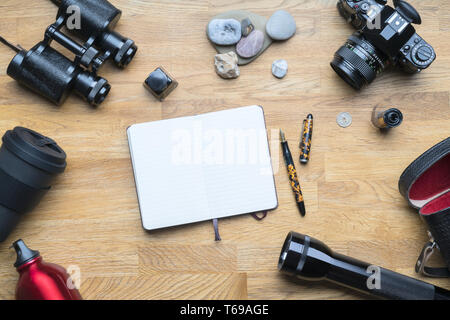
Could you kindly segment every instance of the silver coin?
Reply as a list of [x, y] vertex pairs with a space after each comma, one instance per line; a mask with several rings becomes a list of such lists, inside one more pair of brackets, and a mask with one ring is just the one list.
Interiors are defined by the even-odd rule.
[[337, 122], [339, 126], [345, 128], [351, 125], [352, 123], [352, 116], [347, 112], [341, 112], [337, 117]]

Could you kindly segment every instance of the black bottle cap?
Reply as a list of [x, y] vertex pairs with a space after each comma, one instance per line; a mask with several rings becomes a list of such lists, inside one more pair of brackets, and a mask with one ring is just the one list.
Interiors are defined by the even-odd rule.
[[15, 249], [17, 256], [16, 263], [15, 261], [14, 267], [18, 268], [19, 267], [32, 260], [40, 256], [40, 255], [39, 251], [36, 251], [28, 248], [25, 244], [22, 239], [20, 239], [13, 243], [12, 247]]
[[384, 119], [383, 119], [385, 123], [388, 128], [393, 128], [398, 126], [402, 123], [403, 119], [403, 115], [401, 111], [395, 108], [392, 108], [384, 112]]
[[60, 173], [64, 171], [66, 167], [66, 154], [53, 140], [27, 128], [17, 127], [6, 132], [2, 139], [5, 147], [18, 157], [30, 164], [44, 171], [51, 173]]

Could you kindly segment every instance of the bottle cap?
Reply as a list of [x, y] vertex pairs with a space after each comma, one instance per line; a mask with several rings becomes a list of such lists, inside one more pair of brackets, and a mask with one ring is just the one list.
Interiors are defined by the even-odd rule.
[[400, 110], [395, 108], [392, 108], [384, 112], [383, 120], [388, 128], [393, 128], [398, 126], [402, 123], [403, 119], [403, 115], [401, 111]]
[[14, 267], [18, 268], [19, 267], [32, 260], [40, 256], [40, 255], [39, 251], [36, 251], [28, 248], [25, 244], [22, 239], [20, 239], [13, 243], [12, 247], [15, 249], [17, 256], [16, 263], [15, 261]]

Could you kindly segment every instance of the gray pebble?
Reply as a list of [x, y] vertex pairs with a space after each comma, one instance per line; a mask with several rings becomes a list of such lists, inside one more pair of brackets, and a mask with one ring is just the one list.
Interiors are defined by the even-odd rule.
[[266, 25], [266, 32], [272, 39], [277, 40], [286, 40], [290, 38], [295, 34], [296, 30], [296, 23], [292, 15], [287, 12], [283, 10], [279, 10], [274, 13], [269, 19]]
[[237, 43], [241, 38], [242, 34], [241, 27], [241, 23], [234, 19], [212, 19], [208, 25], [208, 38], [214, 43], [218, 45], [232, 45]]
[[288, 64], [286, 60], [281, 59], [273, 62], [272, 67], [272, 73], [275, 77], [280, 79], [285, 77], [288, 71]]
[[254, 31], [250, 33], [247, 37], [243, 37], [239, 42], [236, 47], [236, 51], [238, 55], [244, 58], [250, 58], [258, 54], [261, 50], [263, 46], [264, 42], [264, 35], [262, 31], [258, 30], [254, 30]]
[[252, 22], [249, 18], [245, 18], [245, 19], [241, 21], [241, 24], [242, 36], [246, 37], [247, 36], [252, 32], [255, 28]]

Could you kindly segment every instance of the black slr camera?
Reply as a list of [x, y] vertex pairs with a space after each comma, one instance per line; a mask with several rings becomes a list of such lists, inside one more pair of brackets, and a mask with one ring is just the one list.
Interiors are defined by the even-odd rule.
[[387, 0], [339, 0], [337, 6], [340, 14], [358, 30], [347, 41], [335, 54], [331, 65], [335, 72], [351, 86], [359, 90], [364, 86], [372, 83], [376, 76], [389, 66], [400, 66], [406, 73], [417, 73], [430, 66], [436, 57], [435, 49], [417, 34], [412, 24], [421, 24], [421, 17], [414, 7], [405, 1], [394, 0], [395, 9], [387, 5]]

